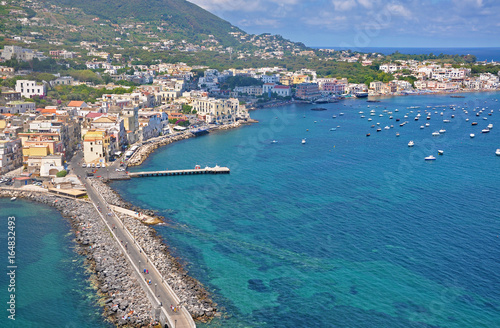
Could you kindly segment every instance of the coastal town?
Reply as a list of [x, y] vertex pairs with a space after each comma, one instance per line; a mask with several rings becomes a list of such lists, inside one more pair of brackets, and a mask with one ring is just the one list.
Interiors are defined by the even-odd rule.
[[[70, 223], [75, 250], [85, 261], [103, 319], [114, 325], [122, 327], [193, 327], [224, 316], [224, 309], [213, 300], [212, 291], [190, 275], [184, 261], [172, 255], [167, 243], [154, 227], [175, 225], [156, 211], [127, 202], [110, 186], [112, 181], [162, 176], [201, 174], [229, 174], [231, 168], [196, 165], [174, 170], [136, 172], [133, 168], [140, 165], [158, 148], [188, 139], [259, 123], [251, 117], [253, 111], [285, 105], [308, 106], [326, 103], [341, 103], [349, 111], [349, 104], [381, 101], [393, 97], [441, 94], [462, 99], [462, 93], [500, 91], [500, 62], [492, 60], [477, 61], [475, 56], [468, 54], [446, 55], [414, 55], [370, 53], [341, 49], [312, 48], [269, 33], [249, 34], [220, 19], [193, 30], [194, 22], [208, 15], [189, 6], [187, 12], [195, 18], [189, 22], [186, 16], [165, 14], [157, 18], [154, 6], [137, 9], [137, 3], [122, 8], [95, 7], [85, 2], [70, 7], [47, 0], [0, 1], [0, 182], [0, 196], [9, 204], [21, 204], [24, 200], [56, 208]], [[250, 279], [248, 283], [256, 290], [268, 290], [262, 280]], [[131, 11], [142, 11], [142, 17], [131, 17]], [[354, 285], [350, 289], [350, 296], [358, 293]], [[325, 110], [317, 105], [312, 110]]]
[[[217, 310], [197, 281], [182, 282], [183, 269], [168, 253], [146, 224], [156, 224], [164, 221], [153, 213], [139, 215], [145, 211], [123, 201], [105, 182], [114, 179], [129, 179], [128, 167], [141, 164], [156, 148], [180, 140], [256, 122], [250, 118], [250, 110], [289, 103], [316, 103], [345, 101], [349, 98], [396, 96], [445, 92], [490, 91], [499, 89], [499, 75], [488, 73], [473, 74], [469, 68], [429, 61], [401, 61], [379, 65], [379, 71], [395, 77], [389, 82], [350, 83], [347, 78], [320, 77], [315, 70], [304, 68], [293, 72], [281, 67], [267, 67], [218, 70], [203, 66], [190, 66], [185, 63], [160, 63], [153, 65], [139, 65], [122, 61], [122, 55], [90, 51], [85, 65], [87, 70], [111, 78], [105, 85], [79, 80], [73, 76], [57, 73], [44, 75], [45, 80], [30, 79], [36, 72], [1, 65], [13, 60], [28, 62], [73, 57], [74, 53], [57, 50], [43, 52], [7, 44], [0, 54], [0, 73], [4, 81], [12, 81], [13, 87], [2, 86], [0, 108], [0, 193], [14, 201], [19, 197], [67, 207], [66, 215], [71, 217], [78, 242], [93, 251], [81, 251], [93, 261], [93, 267], [100, 281], [100, 293], [106, 298], [105, 315], [118, 325], [133, 324], [140, 325], [160, 321], [172, 323], [173, 308], [165, 310], [159, 297], [175, 299], [175, 303], [184, 309], [188, 327], [193, 318], [205, 321], [217, 316]], [[118, 266], [125, 255], [113, 256], [99, 245], [119, 249], [109, 238], [96, 230], [91, 234], [92, 229], [119, 226], [121, 221], [122, 237], [116, 232], [115, 239], [125, 240], [134, 235], [125, 245], [137, 245], [135, 260], [132, 255], [126, 265]], [[65, 87], [81, 87], [104, 91], [93, 101], [59, 99], [54, 97], [55, 91]], [[146, 279], [145, 285], [134, 281], [134, 267], [149, 261], [148, 256], [154, 257], [156, 280]], [[106, 264], [100, 258], [110, 255], [117, 276], [131, 278], [127, 292], [114, 284], [104, 272]], [[373, 65], [366, 55], [344, 53], [343, 59], [353, 58], [364, 66]], [[156, 287], [160, 280], [166, 290], [158, 293]], [[154, 295], [147, 297], [152, 284], [156, 285]], [[412, 76], [414, 81], [399, 79]], [[151, 307], [158, 309], [152, 316]], [[137, 298], [151, 302], [137, 302]], [[80, 95], [69, 95], [77, 100]], [[141, 237], [142, 245], [136, 239]]]
[[[405, 80], [395, 79], [388, 82], [374, 81], [367, 84], [350, 83], [346, 78], [320, 77], [314, 70], [306, 69], [290, 72], [280, 67], [266, 67], [246, 69], [231, 69], [220, 71], [206, 67], [191, 67], [183, 63], [150, 65], [117, 65], [108, 54], [95, 54], [107, 60], [95, 59], [86, 63], [88, 69], [104, 69], [115, 81], [100, 85], [79, 81], [68, 75], [54, 74], [50, 82], [22, 79], [28, 73], [4, 66], [0, 73], [4, 79], [16, 79], [14, 88], [2, 87], [0, 110], [0, 170], [2, 174], [16, 170], [23, 176], [49, 178], [66, 171], [66, 164], [77, 150], [83, 152], [85, 165], [94, 168], [105, 167], [116, 160], [126, 163], [141, 144], [153, 138], [176, 135], [180, 133], [204, 134], [211, 129], [251, 122], [248, 110], [283, 102], [327, 102], [352, 97], [407, 95], [443, 92], [487, 91], [500, 89], [499, 74], [484, 73], [472, 75], [470, 69], [432, 62], [404, 61], [379, 66], [380, 71], [391, 74], [396, 78], [400, 76], [412, 76], [417, 79], [412, 83]], [[62, 102], [59, 98], [43, 104], [40, 100], [49, 99], [52, 91], [61, 86], [84, 86], [97, 89], [110, 90], [92, 102], [74, 100]], [[16, 58], [25, 61], [32, 61], [37, 52], [17, 46], [5, 46], [0, 57], [4, 62]], [[240, 79], [238, 84], [229, 89], [224, 83], [230, 79]], [[121, 80], [136, 82], [136, 86], [126, 86], [114, 84]], [[61, 56], [61, 52], [51, 50], [48, 56]], [[123, 68], [133, 74], [116, 73]], [[119, 87], [123, 92], [113, 93]], [[195, 76], [194, 69], [202, 72]], [[364, 66], [372, 63], [362, 61]]]

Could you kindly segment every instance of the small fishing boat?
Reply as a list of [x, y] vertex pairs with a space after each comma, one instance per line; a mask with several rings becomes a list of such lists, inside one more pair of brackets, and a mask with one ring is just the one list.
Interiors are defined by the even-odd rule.
[[438, 154], [441, 155], [445, 154], [444, 153], [444, 151], [442, 150], [438, 150]]
[[470, 136], [470, 138], [474, 138], [475, 136], [475, 134], [471, 133]]
[[424, 158], [426, 161], [432, 161], [437, 159], [433, 156], [431, 155]]
[[408, 144], [408, 147], [413, 147], [414, 145], [414, 141], [410, 140]]
[[306, 138], [302, 139], [301, 143], [304, 144], [306, 143], [306, 139], [304, 139]]

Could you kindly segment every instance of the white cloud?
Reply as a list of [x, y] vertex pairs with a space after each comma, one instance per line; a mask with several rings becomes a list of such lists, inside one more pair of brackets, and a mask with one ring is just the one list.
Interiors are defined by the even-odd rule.
[[389, 13], [399, 15], [407, 18], [411, 18], [412, 17], [411, 12], [402, 5], [401, 4], [391, 3], [386, 6], [386, 10], [387, 9]]
[[335, 11], [347, 11], [352, 10], [355, 6], [356, 8], [357, 4], [355, 0], [333, 0], [332, 3], [334, 6]]

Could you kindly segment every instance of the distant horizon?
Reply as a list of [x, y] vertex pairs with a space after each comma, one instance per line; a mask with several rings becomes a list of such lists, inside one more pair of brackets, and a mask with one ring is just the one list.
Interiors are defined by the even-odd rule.
[[493, 43], [497, 43], [499, 48], [500, 25], [496, 16], [500, 9], [500, 1], [466, 0], [424, 0], [417, 2], [408, 0], [388, 1], [374, 0], [288, 0], [284, 1], [268, 0], [257, 0], [251, 3], [241, 0], [189, 0], [212, 13], [251, 34], [271, 33], [280, 35], [289, 40], [306, 44], [340, 45], [344, 47], [353, 47], [374, 46], [374, 44], [396, 44], [402, 47], [412, 47], [416, 45], [427, 44], [423, 47], [452, 47], [461, 48], [460, 44], [476, 45], [473, 47], [489, 47]]
[[438, 55], [441, 53], [449, 55], [468, 55], [468, 54], [476, 56], [476, 61], [491, 61], [500, 62], [500, 47], [405, 47], [401, 46], [391, 47], [345, 47], [340, 46], [336, 47], [309, 47], [315, 49], [351, 50], [366, 53], [370, 53], [374, 52], [383, 54], [384, 55], [389, 55], [397, 51], [403, 54], [413, 55], [430, 54]]

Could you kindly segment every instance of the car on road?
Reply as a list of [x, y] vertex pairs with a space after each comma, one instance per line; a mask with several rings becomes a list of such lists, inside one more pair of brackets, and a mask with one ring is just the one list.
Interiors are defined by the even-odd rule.
[[86, 168], [87, 166], [87, 164], [83, 163], [82, 166], [82, 168]]
[[96, 168], [100, 168], [102, 166], [98, 163], [96, 166]]

